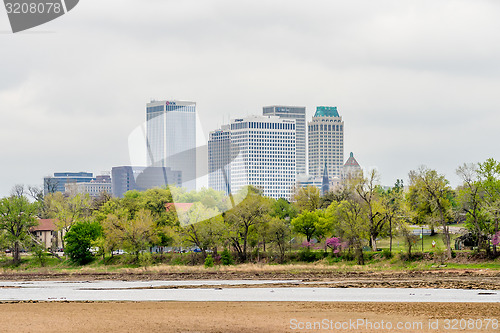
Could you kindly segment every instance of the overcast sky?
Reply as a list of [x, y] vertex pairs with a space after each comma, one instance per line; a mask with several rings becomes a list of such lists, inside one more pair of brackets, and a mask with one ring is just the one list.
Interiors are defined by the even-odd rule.
[[77, 7], [62, 17], [25, 33], [11, 34], [5, 9], [0, 7], [0, 171], [0, 196], [8, 195], [14, 184], [41, 185], [45, 176], [62, 171], [89, 171], [97, 173], [115, 166], [130, 164], [127, 136], [145, 119], [145, 105], [151, 98], [190, 100], [197, 102], [197, 111], [206, 134], [228, 119], [262, 112], [262, 106], [277, 104], [306, 106], [309, 121], [318, 105], [336, 106], [345, 122], [345, 160], [351, 151], [363, 167], [378, 167], [384, 184], [391, 185], [398, 178], [407, 179], [408, 171], [424, 164], [443, 173], [457, 186], [455, 170], [463, 162], [480, 162], [490, 157], [499, 158], [500, 120], [500, 19], [500, 1], [470, 0], [389, 1], [327, 0], [292, 1], [258, 0], [82, 0]]

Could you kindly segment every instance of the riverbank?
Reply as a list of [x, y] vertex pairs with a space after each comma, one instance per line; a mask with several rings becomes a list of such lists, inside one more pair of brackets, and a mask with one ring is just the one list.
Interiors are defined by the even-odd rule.
[[176, 266], [157, 266], [145, 268], [123, 268], [106, 271], [89, 268], [84, 268], [72, 270], [52, 270], [40, 268], [32, 271], [4, 270], [0, 272], [0, 280], [9, 281], [29, 281], [52, 280], [64, 281], [105, 280], [122, 280], [126, 281], [143, 280], [299, 280], [300, 283], [293, 286], [316, 287], [357, 288], [435, 288], [458, 289], [477, 289], [500, 290], [500, 270], [484, 269], [455, 269], [437, 268], [429, 270], [389, 270], [371, 271], [365, 267], [351, 267], [350, 271], [346, 268], [324, 265], [267, 265], [248, 264], [244, 265], [216, 267], [207, 269], [202, 267]]
[[[434, 332], [445, 331], [445, 324], [454, 324], [453, 319], [460, 325], [460, 319], [473, 320], [474, 329], [464, 330], [471, 332], [491, 332], [498, 331], [498, 327], [494, 329], [490, 320], [489, 328], [485, 329], [489, 319], [500, 319], [500, 304], [464, 303], [329, 303], [303, 302], [121, 302], [107, 302], [81, 303], [75, 302], [33, 303], [0, 303], [0, 322], [2, 322], [2, 332], [132, 332], [204, 332], [208, 333], [251, 332], [296, 332], [309, 323], [336, 324], [344, 324], [345, 329], [313, 330], [319, 332], [380, 332], [388, 330], [374, 329], [383, 322], [386, 326], [391, 323], [393, 332]], [[397, 324], [413, 325], [412, 329], [396, 329]], [[438, 323], [438, 329], [429, 328], [430, 324], [436, 326]], [[360, 326], [352, 326], [354, 322]], [[479, 325], [484, 326], [478, 330]], [[350, 322], [351, 326], [345, 325]]]

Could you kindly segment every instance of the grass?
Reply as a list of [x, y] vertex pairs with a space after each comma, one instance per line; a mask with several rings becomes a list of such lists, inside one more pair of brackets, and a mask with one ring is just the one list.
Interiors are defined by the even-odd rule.
[[[423, 248], [424, 252], [435, 251], [438, 249], [444, 249], [446, 248], [442, 234], [436, 234], [432, 236], [428, 235], [423, 236], [424, 243]], [[403, 237], [393, 237], [393, 245], [392, 249], [394, 253], [405, 252], [407, 249], [406, 242]], [[389, 249], [390, 245], [390, 238], [385, 238], [377, 241], [377, 247], [383, 249]], [[412, 251], [422, 251], [422, 239], [418, 238], [412, 248]], [[451, 244], [453, 250], [455, 240], [459, 235], [451, 234]], [[436, 246], [434, 249], [431, 245], [434, 240], [436, 242]]]
[[299, 262], [280, 264], [251, 263], [227, 266], [218, 265], [206, 269], [202, 264], [193, 266], [183, 265], [158, 264], [145, 267], [138, 264], [127, 264], [117, 263], [105, 265], [100, 258], [85, 266], [78, 266], [73, 264], [68, 260], [59, 261], [55, 258], [47, 258], [46, 266], [42, 268], [37, 258], [30, 256], [24, 256], [20, 265], [14, 268], [9, 257], [0, 259], [0, 265], [4, 274], [15, 273], [38, 273], [55, 274], [59, 273], [68, 274], [92, 274], [107, 273], [126, 274], [185, 273], [205, 273], [209, 272], [232, 273], [278, 273], [301, 274], [311, 272], [322, 272], [326, 271], [349, 272], [395, 271], [422, 270], [465, 269], [481, 269], [500, 270], [500, 259], [475, 262], [454, 262], [453, 260], [446, 262], [446, 267], [440, 267], [440, 262], [429, 260], [402, 261], [398, 255], [388, 259], [384, 258], [381, 252], [365, 252], [366, 264], [362, 266], [357, 265], [356, 261], [342, 261], [329, 256], [321, 260], [311, 263], [303, 263]]

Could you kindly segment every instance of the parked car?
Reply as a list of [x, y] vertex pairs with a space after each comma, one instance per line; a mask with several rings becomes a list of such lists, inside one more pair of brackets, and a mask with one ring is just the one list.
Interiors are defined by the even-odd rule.
[[6, 253], [11, 253], [11, 250], [10, 249], [6, 249], [5, 252]]

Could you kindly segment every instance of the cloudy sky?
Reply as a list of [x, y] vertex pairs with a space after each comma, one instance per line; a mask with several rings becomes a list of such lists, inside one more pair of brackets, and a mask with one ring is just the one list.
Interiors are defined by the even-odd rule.
[[318, 105], [337, 106], [345, 122], [345, 156], [352, 150], [362, 166], [379, 168], [383, 184], [392, 184], [398, 178], [407, 179], [408, 171], [424, 164], [445, 174], [456, 185], [455, 168], [465, 162], [480, 162], [490, 157], [499, 158], [500, 120], [500, 19], [500, 2], [496, 0], [404, 0], [385, 1], [361, 0], [237, 0], [82, 0], [79, 5], [65, 16], [24, 33], [12, 34], [5, 9], [0, 8], [0, 171], [0, 196], [7, 195], [14, 184], [41, 185], [43, 177], [57, 171], [89, 171], [98, 173], [114, 166], [130, 164], [127, 136], [145, 119], [145, 103], [152, 99], [196, 100], [200, 119], [206, 134], [229, 118], [261, 113], [262, 106], [277, 104], [306, 106], [309, 119]]

